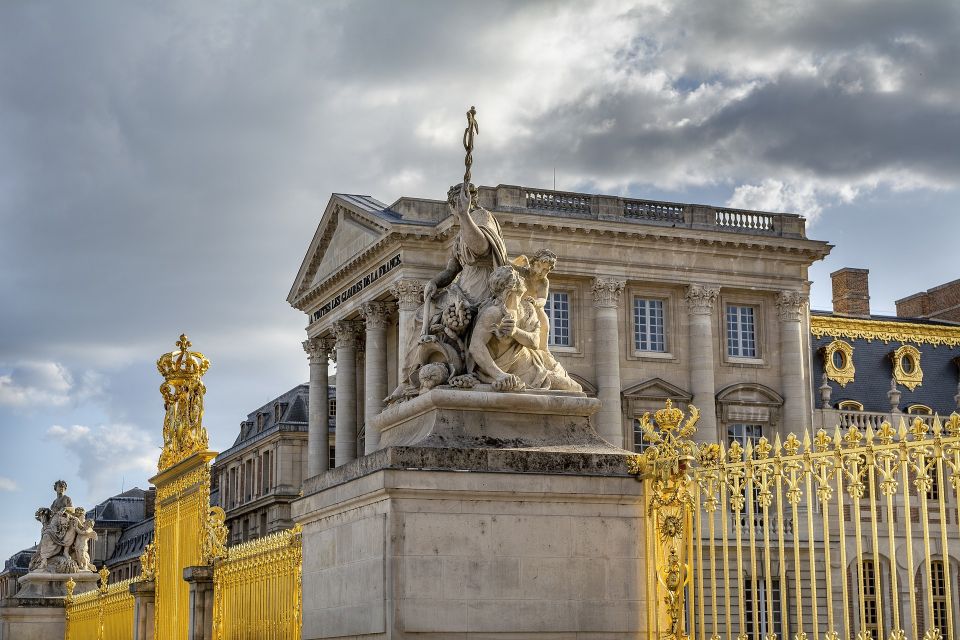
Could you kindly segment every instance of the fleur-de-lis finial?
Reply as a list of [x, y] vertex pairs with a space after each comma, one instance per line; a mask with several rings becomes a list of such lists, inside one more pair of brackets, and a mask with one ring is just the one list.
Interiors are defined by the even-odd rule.
[[185, 353], [192, 345], [185, 333], [182, 333], [179, 338], [179, 339], [175, 345], [179, 347], [180, 351]]

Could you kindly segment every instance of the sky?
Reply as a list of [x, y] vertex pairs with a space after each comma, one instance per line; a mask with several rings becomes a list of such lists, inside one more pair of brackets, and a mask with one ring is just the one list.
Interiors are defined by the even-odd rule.
[[473, 169], [475, 183], [552, 187], [560, 189], [805, 214], [809, 236], [836, 245], [829, 257], [811, 268], [813, 309], [830, 309], [829, 273], [844, 266], [869, 268], [872, 311], [893, 314], [896, 299], [960, 277], [954, 257], [960, 180], [960, 2], [832, 0], [529, 2], [80, 2], [0, 3], [0, 513], [0, 559], [34, 543], [40, 530], [32, 514], [53, 499], [52, 481], [65, 478], [75, 502], [88, 507], [126, 487], [146, 487], [159, 453], [163, 410], [155, 361], [184, 331], [210, 359], [205, 423], [216, 451], [231, 446], [244, 415], [309, 377], [302, 342], [306, 319], [284, 301], [331, 192], [364, 193], [389, 203], [402, 195], [442, 199], [462, 170], [461, 138], [467, 107], [477, 105], [479, 126]]

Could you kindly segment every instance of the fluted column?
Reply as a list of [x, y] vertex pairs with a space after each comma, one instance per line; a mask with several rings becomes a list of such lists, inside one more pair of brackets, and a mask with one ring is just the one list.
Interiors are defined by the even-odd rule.
[[336, 391], [335, 449], [335, 463], [338, 467], [357, 458], [357, 399], [356, 376], [356, 344], [358, 327], [356, 322], [341, 321], [334, 324], [334, 332], [336, 339], [336, 356], [338, 365]]
[[785, 432], [799, 433], [811, 426], [811, 400], [809, 387], [806, 382], [803, 333], [801, 318], [806, 308], [807, 296], [799, 291], [781, 291], [777, 298], [780, 326], [780, 360], [782, 393], [784, 397], [783, 420]]
[[598, 398], [602, 403], [601, 409], [597, 414], [596, 428], [601, 437], [619, 448], [624, 446], [621, 400], [620, 357], [621, 347], [619, 335], [618, 307], [626, 281], [606, 278], [596, 278], [592, 287], [595, 311], [595, 361]]
[[715, 396], [714, 359], [715, 349], [713, 333], [713, 308], [719, 294], [719, 287], [694, 284], [689, 286], [685, 297], [688, 306], [689, 322], [690, 375], [693, 398], [692, 404], [700, 410], [700, 431], [705, 434], [715, 434], [718, 438]]
[[385, 302], [368, 302], [363, 304], [361, 312], [365, 320], [366, 332], [365, 391], [366, 398], [365, 409], [365, 419], [367, 426], [365, 433], [365, 453], [369, 454], [379, 449], [380, 435], [378, 431], [369, 427], [370, 420], [383, 410], [383, 400], [388, 395], [387, 382], [387, 359], [386, 328], [392, 314], [393, 304]]
[[398, 312], [398, 347], [397, 351], [398, 381], [403, 382], [401, 378], [404, 363], [411, 338], [411, 332], [418, 330], [414, 325], [415, 312], [423, 302], [423, 291], [424, 285], [422, 281], [410, 278], [403, 278], [396, 281], [391, 287], [390, 292], [397, 300]]
[[311, 477], [328, 470], [329, 463], [328, 438], [329, 418], [328, 387], [329, 359], [333, 345], [333, 339], [329, 337], [309, 339], [302, 344], [308, 356], [310, 376], [309, 381], [308, 453], [307, 477]]

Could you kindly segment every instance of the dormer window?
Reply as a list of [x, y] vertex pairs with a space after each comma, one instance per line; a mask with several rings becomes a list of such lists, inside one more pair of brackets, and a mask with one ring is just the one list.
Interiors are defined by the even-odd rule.
[[266, 414], [262, 413], [257, 413], [257, 428], [258, 432], [262, 431], [265, 422]]
[[919, 404], [913, 404], [907, 407], [907, 414], [918, 415], [933, 415], [933, 411], [931, 407], [925, 405]]
[[845, 400], [838, 403], [837, 408], [842, 411], [863, 411], [864, 407], [862, 403], [854, 400]]

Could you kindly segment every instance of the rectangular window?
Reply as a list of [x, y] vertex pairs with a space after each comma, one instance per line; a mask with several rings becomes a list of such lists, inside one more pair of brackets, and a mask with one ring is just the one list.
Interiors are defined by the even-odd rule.
[[637, 351], [660, 352], [666, 352], [665, 342], [664, 304], [662, 300], [653, 299], [635, 298], [633, 306], [634, 318], [634, 347]]
[[934, 625], [941, 633], [941, 637], [948, 638], [953, 637], [951, 631], [948, 627], [947, 611], [948, 603], [946, 597], [946, 585], [947, 575], [945, 569], [944, 561], [932, 561], [931, 566], [931, 585], [933, 621]]
[[727, 355], [732, 357], [757, 358], [755, 319], [755, 307], [746, 306], [728, 305], [726, 310], [727, 324]]
[[641, 420], [636, 417], [633, 421], [634, 449], [635, 453], [641, 453], [652, 445], [644, 437], [644, 432], [641, 425]]
[[570, 323], [570, 297], [568, 292], [551, 292], [547, 298], [544, 309], [550, 325], [548, 340], [549, 346], [573, 346]]
[[328, 411], [329, 417], [334, 418], [336, 417], [336, 399], [331, 397], [328, 401]]
[[878, 604], [878, 595], [879, 591], [877, 583], [877, 577], [874, 564], [872, 560], [863, 560], [860, 565], [863, 577], [863, 591], [860, 604], [863, 608], [863, 612], [864, 620], [866, 624], [865, 629], [872, 638], [876, 638], [879, 631]]
[[335, 446], [330, 446], [329, 448], [328, 469], [334, 469], [336, 465], [335, 462], [336, 459], [335, 454]]
[[[779, 578], [771, 578], [769, 594], [767, 587], [767, 580], [761, 576], [753, 580], [747, 575], [744, 580], [744, 593], [745, 613], [744, 628], [748, 637], [766, 638], [772, 633], [776, 633], [778, 637], [782, 637], [782, 597]], [[770, 624], [770, 615], [772, 611], [773, 625]], [[755, 634], [756, 627], [759, 632]]]
[[744, 424], [737, 423], [729, 425], [727, 429], [728, 439], [728, 443], [736, 442], [745, 448], [748, 442], [752, 442], [755, 445], [758, 439], [763, 436], [762, 425], [758, 424]]

